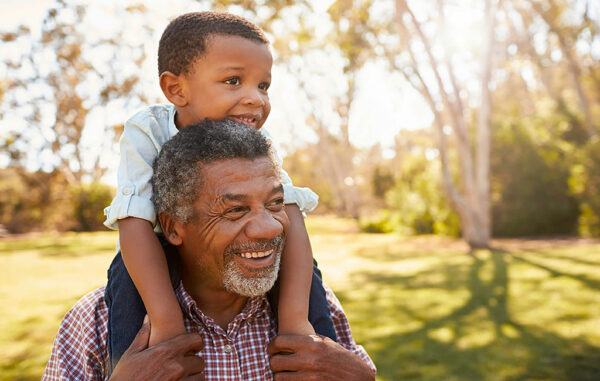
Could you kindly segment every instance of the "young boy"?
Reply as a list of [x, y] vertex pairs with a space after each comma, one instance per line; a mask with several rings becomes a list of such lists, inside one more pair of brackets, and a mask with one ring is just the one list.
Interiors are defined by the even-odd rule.
[[[171, 105], [156, 105], [139, 112], [127, 121], [120, 143], [121, 153], [117, 195], [105, 212], [107, 216], [106, 226], [119, 229], [121, 256], [117, 255], [110, 268], [106, 297], [109, 304], [108, 344], [112, 368], [130, 344], [141, 324], [146, 310], [152, 324], [150, 346], [185, 332], [180, 308], [171, 284], [178, 282], [177, 275], [170, 274], [167, 262], [175, 260], [165, 255], [161, 242], [153, 230], [158, 227], [155, 210], [151, 200], [152, 190], [149, 182], [152, 174], [152, 164], [162, 145], [184, 127], [208, 119], [230, 118], [259, 130], [270, 113], [268, 90], [271, 79], [272, 58], [268, 41], [259, 27], [240, 17], [224, 13], [198, 12], [183, 15], [173, 20], [164, 31], [159, 44], [158, 61], [160, 87]], [[294, 188], [288, 175], [283, 171], [284, 191], [290, 225], [285, 251], [282, 259], [279, 294], [275, 301], [280, 333], [314, 334], [313, 325], [317, 332], [335, 339], [335, 335], [321, 282], [319, 270], [312, 265], [312, 254], [302, 215], [303, 211], [311, 210], [316, 206], [317, 196], [307, 188]]]

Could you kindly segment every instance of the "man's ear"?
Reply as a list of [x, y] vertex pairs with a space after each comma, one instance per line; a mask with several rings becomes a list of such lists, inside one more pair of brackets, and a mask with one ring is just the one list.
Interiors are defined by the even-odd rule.
[[173, 104], [178, 107], [185, 107], [187, 104], [187, 100], [184, 91], [184, 81], [185, 79], [184, 74], [178, 75], [168, 71], [164, 71], [160, 76], [159, 82], [163, 93], [168, 100]]
[[175, 220], [168, 213], [164, 212], [158, 215], [158, 217], [163, 233], [165, 237], [172, 245], [177, 246], [181, 245], [183, 241], [182, 238], [183, 226], [180, 222]]

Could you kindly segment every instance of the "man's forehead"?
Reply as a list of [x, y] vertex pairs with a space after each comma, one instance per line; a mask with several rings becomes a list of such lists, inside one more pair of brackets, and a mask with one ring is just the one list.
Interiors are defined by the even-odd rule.
[[230, 198], [235, 195], [238, 199], [241, 195], [249, 195], [261, 189], [269, 191], [273, 189], [276, 191], [281, 187], [278, 168], [268, 157], [260, 157], [252, 160], [240, 158], [218, 160], [204, 165], [202, 168], [204, 181], [203, 188], [217, 198], [227, 197]]

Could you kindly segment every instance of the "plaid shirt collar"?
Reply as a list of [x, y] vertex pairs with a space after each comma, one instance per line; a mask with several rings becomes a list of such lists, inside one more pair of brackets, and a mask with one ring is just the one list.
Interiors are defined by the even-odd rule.
[[[196, 302], [183, 286], [183, 282], [181, 282], [176, 290], [176, 295], [181, 306], [185, 316], [190, 320], [191, 325], [195, 325], [199, 324], [206, 328], [215, 330], [219, 333], [223, 334], [227, 334], [212, 318], [208, 316], [198, 307]], [[228, 324], [228, 332], [236, 332], [244, 321], [261, 317], [270, 311], [270, 305], [265, 295], [255, 297], [249, 297], [242, 311], [235, 316], [233, 320]]]

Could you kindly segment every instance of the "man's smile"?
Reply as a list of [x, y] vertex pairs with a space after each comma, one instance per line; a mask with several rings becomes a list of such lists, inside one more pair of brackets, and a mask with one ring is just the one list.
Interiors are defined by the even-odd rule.
[[256, 242], [239, 245], [233, 245], [225, 250], [225, 257], [230, 257], [250, 271], [256, 270], [260, 270], [272, 265], [274, 263], [276, 255], [280, 253], [283, 245], [283, 236], [280, 235], [271, 240], [267, 240], [262, 242]]
[[272, 265], [275, 259], [275, 255], [273, 255], [276, 249], [271, 249], [271, 250], [259, 252], [247, 252], [234, 255], [237, 258], [237, 262], [241, 262], [246, 269], [251, 270], [260, 270]]
[[275, 249], [272, 249], [264, 251], [244, 252], [238, 254], [238, 255], [244, 258], [262, 258], [270, 255], [274, 250]]

